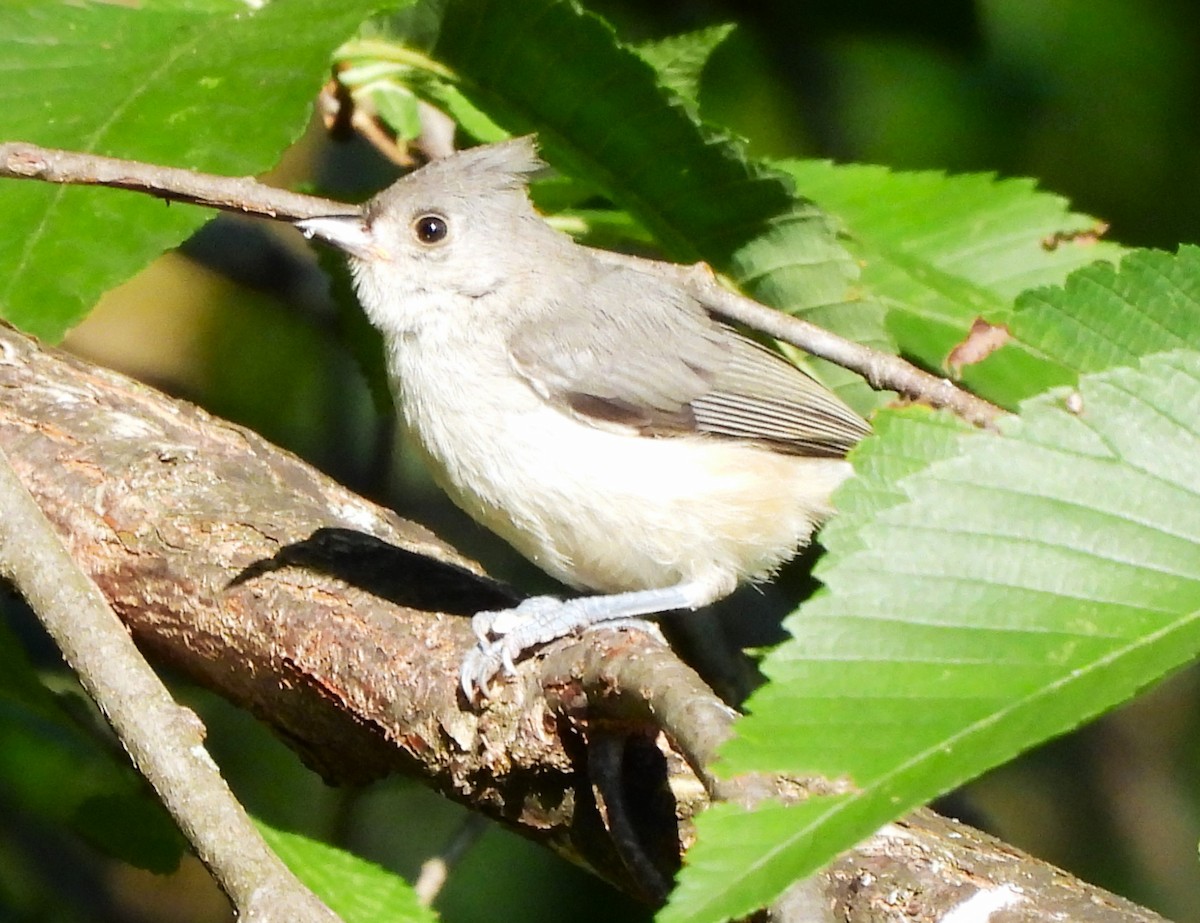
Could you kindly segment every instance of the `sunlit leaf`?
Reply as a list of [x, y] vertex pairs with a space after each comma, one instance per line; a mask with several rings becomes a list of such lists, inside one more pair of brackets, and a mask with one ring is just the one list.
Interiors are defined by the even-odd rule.
[[[0, 92], [0, 138], [236, 175], [255, 174], [268, 169], [305, 127], [331, 51], [383, 0], [275, 0], [259, 9], [239, 0], [166, 0], [134, 5], [38, 0], [10, 0], [0, 6], [0, 55], [7, 75]], [[182, 241], [213, 215], [212, 211], [165, 203], [125, 191], [59, 187], [30, 181], [0, 180], [0, 207], [6, 227], [0, 239], [0, 316], [43, 337], [55, 340], [89, 311], [100, 295]]]

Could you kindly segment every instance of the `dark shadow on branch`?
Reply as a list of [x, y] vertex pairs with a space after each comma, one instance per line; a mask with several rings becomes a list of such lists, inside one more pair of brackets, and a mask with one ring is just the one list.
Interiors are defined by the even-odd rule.
[[239, 586], [261, 576], [288, 568], [298, 568], [334, 578], [383, 600], [409, 609], [441, 612], [469, 617], [482, 610], [511, 607], [521, 600], [518, 594], [506, 586], [455, 564], [436, 560], [391, 544], [369, 534], [338, 527], [317, 528], [307, 539], [285, 545], [274, 555], [248, 565], [230, 581], [229, 588]]

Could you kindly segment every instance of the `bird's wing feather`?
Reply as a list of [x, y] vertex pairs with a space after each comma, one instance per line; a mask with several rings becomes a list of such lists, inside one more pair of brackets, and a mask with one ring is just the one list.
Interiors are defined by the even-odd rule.
[[788, 453], [822, 457], [841, 457], [869, 431], [866, 423], [831, 392], [780, 356], [709, 317], [699, 303], [666, 280], [649, 273], [597, 264], [591, 276], [566, 287], [562, 297], [574, 299], [569, 310], [555, 304], [514, 331], [508, 347], [515, 368], [545, 399], [590, 422], [626, 425], [648, 435], [708, 434], [714, 437], [754, 441]]

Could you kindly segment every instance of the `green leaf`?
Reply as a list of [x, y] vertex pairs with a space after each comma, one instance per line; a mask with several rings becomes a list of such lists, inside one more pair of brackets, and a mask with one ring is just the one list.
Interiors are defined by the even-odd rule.
[[160, 874], [170, 873], [177, 868], [186, 846], [183, 836], [162, 804], [146, 786], [134, 791], [108, 793], [91, 797], [82, 802], [71, 820], [73, 828], [89, 841], [110, 855], [148, 871]]
[[388, 83], [371, 89], [370, 97], [380, 117], [401, 140], [410, 140], [418, 137], [421, 131], [421, 125], [417, 98], [404, 88]]
[[[255, 174], [270, 168], [306, 125], [315, 94], [326, 76], [330, 52], [383, 0], [276, 0], [256, 10], [241, 0], [168, 0], [136, 5], [11, 0], [0, 7], [0, 52], [8, 78], [0, 92], [0, 137], [234, 175]], [[213, 213], [116, 190], [70, 188], [17, 180], [0, 181], [0, 210], [6, 218], [0, 241], [0, 315], [43, 338], [56, 339], [84, 316], [100, 295], [191, 234]]]
[[[948, 175], [938, 172], [895, 172], [877, 166], [837, 165], [822, 161], [790, 161], [778, 165], [794, 179], [798, 189], [843, 222], [853, 250], [862, 260], [865, 297], [876, 299], [887, 308], [887, 328], [901, 351], [934, 370], [943, 370], [950, 350], [965, 338], [976, 316], [998, 324], [1009, 323], [1014, 297], [1028, 288], [1061, 283], [1071, 272], [1097, 260], [1119, 260], [1125, 251], [1115, 244], [1094, 241], [1087, 233], [1098, 226], [1095, 218], [1071, 212], [1065, 199], [1037, 190], [1034, 180], [1020, 179], [998, 180], [990, 175]], [[964, 368], [963, 383], [985, 396], [1009, 406], [1064, 380], [1056, 365], [1019, 338], [981, 363]]]
[[[730, 811], [700, 820], [701, 840], [668, 920], [716, 920], [744, 914], [892, 818], [1124, 700], [1198, 654], [1200, 641], [1200, 352], [1180, 351], [1147, 357], [1140, 365], [1080, 376], [1081, 416], [1066, 409], [1063, 392], [1035, 397], [1001, 434], [967, 433], [918, 409], [892, 415], [855, 462], [867, 470], [838, 496], [850, 519], [825, 534], [829, 554], [817, 573], [827, 588], [787, 622], [793, 638], [769, 655], [761, 667], [772, 681], [751, 698], [735, 739], [723, 750], [722, 774], [767, 770], [838, 779], [851, 794], [811, 800], [793, 809], [790, 827], [774, 808], [765, 816]], [[735, 831], [746, 848], [737, 866], [719, 845]], [[720, 878], [708, 859], [720, 855]]]
[[1136, 251], [1124, 260], [1119, 271], [1104, 263], [1073, 274], [1062, 288], [1048, 288], [1026, 293], [1019, 298], [1011, 322], [1012, 333], [1061, 369], [1064, 381], [1072, 382], [1079, 373], [1097, 371], [1119, 364], [1133, 364], [1141, 355], [1192, 346], [1200, 342], [1200, 248], [1184, 245], [1176, 256], [1156, 251]]
[[824, 214], [794, 192], [786, 176], [748, 160], [740, 145], [697, 123], [647, 63], [617, 40], [608, 24], [565, 0], [427, 0], [412, 11], [403, 39], [427, 50], [432, 59], [453, 71], [456, 85], [477, 107], [512, 133], [537, 132], [546, 158], [567, 173], [598, 188], [647, 228], [674, 260], [706, 260], [789, 311], [843, 302], [859, 271]]
[[1027, 403], [1002, 435], [977, 434], [953, 419], [918, 410], [880, 416], [875, 435], [853, 454], [857, 477], [837, 496], [840, 513], [822, 535], [829, 553], [818, 572], [827, 589], [788, 622], [795, 639], [768, 656], [762, 669], [774, 681], [752, 698], [736, 739], [727, 750], [724, 771], [781, 771], [839, 779], [852, 793], [755, 813], [728, 809], [700, 819], [701, 842], [690, 856], [668, 919], [720, 919], [758, 906], [889, 819], [1122, 701], [1195, 655], [1200, 647], [1200, 497], [1200, 250], [1185, 247], [1179, 255], [1133, 252], [1117, 271], [1103, 263], [1074, 272], [1065, 286], [1021, 296], [1012, 329], [1033, 348], [1054, 356], [1077, 390], [1045, 394]]
[[402, 923], [431, 923], [438, 918], [432, 911], [420, 905], [413, 890], [404, 879], [378, 866], [344, 851], [297, 834], [274, 829], [260, 820], [255, 823], [270, 846], [297, 876], [347, 923], [377, 923], [383, 921]]
[[713, 52], [733, 31], [735, 27], [732, 23], [714, 25], [655, 41], [639, 44], [634, 49], [639, 56], [654, 68], [662, 86], [670, 89], [695, 112], [698, 104], [700, 82], [703, 71]]
[[[669, 902], [656, 916], [656, 923], [683, 923], [687, 921], [720, 921], [747, 916], [769, 902], [795, 881], [788, 878], [793, 867], [815, 869], [830, 858], [818, 851], [824, 844], [812, 844], [812, 853], [806, 853], [807, 841], [796, 841], [795, 831], [808, 829], [847, 799], [831, 796], [788, 805], [766, 802], [751, 812], [731, 803], [715, 803], [698, 818], [699, 839], [688, 851]], [[787, 851], [783, 862], [762, 847], [764, 843], [781, 843]]]
[[82, 701], [82, 692], [72, 683], [65, 694], [55, 695], [41, 682], [29, 664], [21, 644], [4, 619], [0, 617], [0, 800], [19, 806], [21, 814], [67, 826], [107, 854], [150, 870], [164, 872], [176, 868], [185, 843], [164, 809], [137, 774], [104, 727], [89, 726], [88, 720], [100, 717]]

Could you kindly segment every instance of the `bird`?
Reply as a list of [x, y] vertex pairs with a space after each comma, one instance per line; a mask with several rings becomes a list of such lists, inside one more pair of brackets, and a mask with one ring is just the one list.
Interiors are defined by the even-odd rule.
[[811, 540], [815, 528], [832, 513], [831, 494], [852, 472], [847, 452], [871, 431], [867, 422], [824, 385], [777, 353], [710, 315], [703, 303], [651, 261], [615, 260], [549, 225], [529, 197], [529, 180], [545, 169], [532, 136], [464, 149], [410, 172], [361, 206], [298, 221], [299, 230], [346, 253], [361, 308], [382, 336], [390, 385], [402, 427], [422, 455], [434, 480], [460, 508], [554, 578], [585, 596], [533, 596], [512, 609], [477, 613], [472, 620], [478, 643], [464, 659], [459, 682], [468, 701], [487, 696], [498, 673], [512, 674], [516, 660], [550, 641], [588, 627], [711, 605], [745, 582], [764, 582]]

